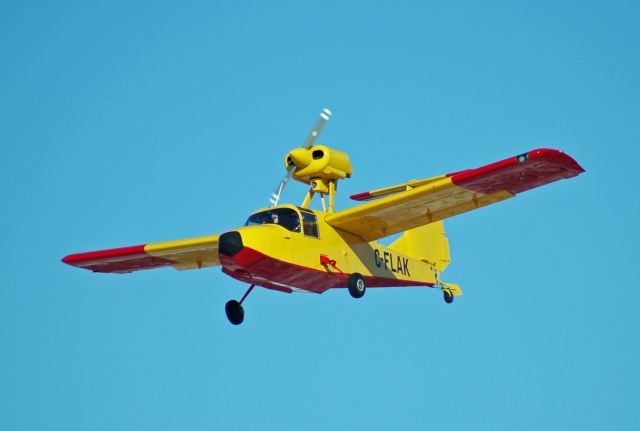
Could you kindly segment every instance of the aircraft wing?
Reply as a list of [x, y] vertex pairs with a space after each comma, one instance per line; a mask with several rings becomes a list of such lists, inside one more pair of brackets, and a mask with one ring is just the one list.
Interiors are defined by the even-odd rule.
[[352, 199], [363, 201], [374, 200], [327, 216], [325, 221], [331, 226], [358, 236], [367, 241], [371, 241], [450, 217], [510, 198], [517, 194], [558, 180], [571, 178], [585, 171], [571, 156], [558, 150], [550, 149], [538, 149], [478, 168], [443, 175], [353, 195]]
[[134, 271], [170, 266], [180, 270], [194, 269], [219, 265], [218, 254], [218, 235], [194, 238], [111, 249], [74, 254], [64, 257], [62, 261], [70, 265], [91, 270], [95, 272], [112, 273], [126, 273]]

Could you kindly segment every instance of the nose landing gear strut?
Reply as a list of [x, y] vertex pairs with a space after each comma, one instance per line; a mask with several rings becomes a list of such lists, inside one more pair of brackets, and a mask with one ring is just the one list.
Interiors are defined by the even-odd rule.
[[225, 308], [226, 315], [229, 321], [234, 325], [238, 325], [242, 323], [244, 319], [244, 310], [242, 306], [242, 303], [251, 292], [256, 285], [251, 285], [245, 293], [242, 298], [239, 302], [235, 300], [231, 300], [226, 303]]

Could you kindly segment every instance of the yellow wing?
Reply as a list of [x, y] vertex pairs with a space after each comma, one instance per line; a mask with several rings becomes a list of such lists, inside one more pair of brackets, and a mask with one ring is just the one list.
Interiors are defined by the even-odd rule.
[[219, 265], [218, 254], [218, 235], [194, 238], [111, 249], [74, 254], [64, 257], [62, 261], [70, 265], [91, 270], [95, 272], [116, 273], [126, 273], [134, 271], [170, 266], [180, 270], [194, 269]]
[[365, 241], [371, 241], [408, 230], [510, 198], [519, 193], [548, 183], [578, 175], [585, 171], [576, 161], [561, 151], [550, 149], [537, 149], [490, 165], [422, 180], [416, 180], [403, 184], [358, 194], [351, 196], [356, 200], [376, 200], [352, 208], [328, 215], [325, 222], [336, 228], [357, 235]]

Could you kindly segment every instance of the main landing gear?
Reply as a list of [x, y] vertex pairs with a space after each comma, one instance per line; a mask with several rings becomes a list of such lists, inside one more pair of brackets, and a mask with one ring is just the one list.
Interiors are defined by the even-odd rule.
[[358, 273], [353, 273], [355, 274], [350, 275], [347, 281], [347, 285], [349, 292], [353, 298], [361, 298], [365, 294], [366, 286], [365, 281], [362, 275]]
[[[365, 295], [366, 288], [366, 284], [363, 276], [358, 273], [353, 273], [347, 280], [347, 286], [350, 293], [352, 297], [356, 298], [360, 298]], [[450, 288], [446, 287], [442, 287], [444, 301], [448, 304], [452, 303], [455, 297], [453, 292]]]
[[225, 306], [225, 310], [228, 320], [234, 325], [238, 325], [242, 323], [244, 319], [244, 310], [242, 306], [243, 302], [256, 285], [251, 285], [244, 295], [240, 301], [232, 300], [228, 301]]

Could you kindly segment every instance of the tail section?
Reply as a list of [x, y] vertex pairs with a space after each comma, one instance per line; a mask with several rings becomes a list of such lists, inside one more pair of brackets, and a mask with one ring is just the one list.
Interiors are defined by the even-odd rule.
[[436, 268], [439, 272], [443, 272], [450, 262], [449, 244], [444, 229], [444, 225], [442, 221], [438, 221], [406, 231], [403, 235], [388, 247], [399, 252], [426, 262]]
[[441, 288], [445, 294], [445, 301], [449, 302], [453, 301], [453, 297], [462, 295], [462, 291], [457, 284], [447, 283], [440, 282], [439, 274], [444, 271], [450, 262], [450, 253], [448, 240], [445, 233], [443, 221], [437, 221], [432, 223], [409, 230], [405, 231], [403, 235], [390, 245], [389, 248], [422, 261], [432, 266], [436, 271], [436, 286]]

